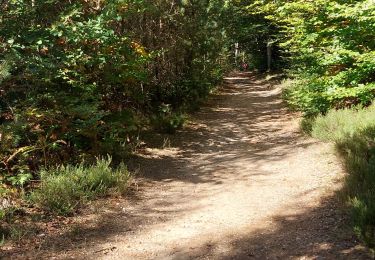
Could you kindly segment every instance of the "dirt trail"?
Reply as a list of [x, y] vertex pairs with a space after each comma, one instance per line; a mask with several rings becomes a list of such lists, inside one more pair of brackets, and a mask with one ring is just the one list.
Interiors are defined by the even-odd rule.
[[153, 137], [153, 146], [146, 149], [133, 160], [133, 167], [141, 166], [141, 178], [138, 189], [131, 200], [110, 200], [94, 214], [86, 219], [85, 225], [78, 228], [69, 246], [57, 247], [65, 237], [55, 237], [48, 247], [33, 256], [41, 257], [103, 259], [370, 259], [363, 248], [359, 246], [347, 225], [347, 219], [337, 205], [334, 193], [340, 188], [343, 174], [340, 164], [332, 153], [332, 147], [303, 136], [298, 129], [298, 118], [287, 110], [281, 100], [279, 88], [269, 85], [263, 78], [247, 73], [239, 73], [226, 79], [225, 85], [194, 118], [186, 128], [168, 140], [158, 136]]

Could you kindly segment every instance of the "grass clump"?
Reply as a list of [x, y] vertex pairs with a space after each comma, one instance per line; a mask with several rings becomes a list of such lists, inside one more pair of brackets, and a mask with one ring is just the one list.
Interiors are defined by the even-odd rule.
[[352, 137], [358, 133], [370, 127], [375, 126], [375, 104], [367, 108], [355, 108], [339, 110], [332, 110], [326, 115], [317, 117], [312, 130], [312, 135], [324, 140], [335, 141], [339, 141], [347, 138]]
[[61, 215], [66, 215], [70, 214], [83, 202], [98, 197], [107, 195], [111, 191], [117, 191], [122, 192], [126, 189], [130, 176], [124, 164], [120, 164], [115, 170], [111, 166], [111, 158], [99, 158], [95, 164], [87, 166], [82, 163], [76, 166], [69, 165], [65, 166], [61, 166], [55, 169], [41, 171], [41, 183], [40, 188], [32, 192], [31, 197], [32, 201], [47, 211]]
[[371, 248], [375, 249], [375, 105], [368, 108], [356, 108], [341, 110], [332, 110], [325, 116], [318, 116], [312, 127], [312, 135], [323, 140], [335, 142], [337, 150], [344, 159], [347, 170], [349, 174], [346, 179], [345, 193], [348, 197], [348, 201], [352, 209], [354, 226], [357, 233]]

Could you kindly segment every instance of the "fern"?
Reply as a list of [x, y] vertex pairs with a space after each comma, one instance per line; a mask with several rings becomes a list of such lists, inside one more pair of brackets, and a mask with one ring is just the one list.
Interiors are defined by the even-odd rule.
[[11, 75], [10, 71], [11, 69], [11, 62], [10, 62], [7, 60], [3, 60], [0, 64], [0, 83], [1, 83]]

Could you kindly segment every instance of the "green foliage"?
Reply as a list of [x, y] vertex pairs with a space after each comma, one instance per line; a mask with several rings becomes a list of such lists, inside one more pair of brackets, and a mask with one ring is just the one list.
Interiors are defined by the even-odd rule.
[[41, 181], [40, 188], [31, 194], [31, 200], [46, 210], [55, 213], [64, 215], [72, 213], [76, 209], [78, 205], [89, 199], [105, 195], [112, 189], [122, 192], [126, 189], [130, 176], [125, 166], [122, 164], [116, 169], [111, 169], [111, 158], [109, 157], [106, 159], [98, 159], [96, 163], [88, 166], [83, 164], [76, 166], [69, 165], [65, 166], [61, 166], [55, 169], [41, 171]]
[[375, 124], [375, 106], [371, 106], [366, 109], [356, 108], [339, 110], [337, 111], [333, 110], [329, 112], [326, 116], [321, 116], [317, 117], [313, 128], [312, 135], [326, 140], [336, 141], [340, 141], [344, 139], [349, 136], [350, 137], [354, 136], [357, 133]]
[[[10, 75], [11, 66], [9, 61], [5, 60], [0, 63], [0, 83], [4, 80], [8, 78], [11, 74]], [[0, 111], [1, 113], [1, 109]]]
[[10, 200], [5, 196], [1, 198], [0, 203], [0, 245], [5, 242], [5, 239], [13, 235], [11, 231], [12, 231], [10, 227], [5, 224], [13, 223], [14, 219], [14, 216], [18, 214], [17, 213], [19, 209], [10, 203]]
[[182, 128], [185, 121], [185, 116], [181, 114], [178, 113], [174, 113], [171, 109], [170, 105], [167, 105], [163, 104], [159, 109], [159, 113], [155, 114], [151, 117], [151, 123], [157, 131], [164, 133], [174, 134], [178, 129]]
[[26, 184], [33, 178], [32, 174], [28, 173], [19, 173], [18, 175], [12, 176], [7, 179], [11, 184], [11, 185], [16, 186], [22, 187]]
[[326, 116], [318, 116], [312, 128], [312, 135], [323, 140], [331, 141], [335, 142], [338, 150], [345, 160], [349, 175], [346, 180], [346, 186], [345, 191], [349, 199], [353, 214], [353, 219], [356, 232], [362, 238], [373, 248], [375, 247], [375, 154], [375, 105], [365, 109], [355, 108], [335, 111], [335, 110], [330, 111]]
[[375, 6], [372, 0], [350, 1], [337, 0], [333, 1], [308, 1], [296, 0], [294, 1], [254, 1], [247, 5], [247, 12], [249, 17], [263, 17], [264, 21], [259, 24], [267, 24], [278, 29], [273, 33], [267, 32], [269, 38], [274, 40], [275, 44], [280, 48], [279, 54], [289, 65], [288, 71], [290, 76], [296, 79], [294, 86], [288, 92], [286, 96], [289, 104], [304, 112], [307, 116], [316, 115], [320, 113], [325, 113], [331, 108], [342, 108], [360, 104], [369, 105], [375, 96], [375, 44], [374, 26], [375, 22]]
[[[19, 0], [0, 5], [0, 81], [2, 87], [0, 91], [0, 167], [2, 184], [26, 189], [29, 181], [40, 179], [39, 169], [69, 163], [76, 164], [83, 160], [93, 160], [94, 156], [109, 154], [119, 161], [130, 151], [141, 130], [157, 125], [162, 131], [173, 132], [182, 126], [184, 121], [183, 112], [193, 107], [197, 107], [220, 80], [227, 67], [227, 39], [225, 21], [230, 18], [230, 4], [223, 0], [173, 2], [164, 0], [153, 1], [123, 0], [91, 2], [87, 1], [31, 1]], [[159, 112], [164, 103], [170, 107], [168, 112]]]
[[[151, 56], [126, 35], [115, 32], [117, 25], [112, 22], [117, 12], [115, 8], [123, 3], [116, 1], [109, 3], [97, 10], [89, 4], [52, 1], [37, 2], [33, 5], [26, 1], [8, 2], [0, 17], [1, 25], [0, 33], [3, 37], [0, 60], [4, 60], [1, 67], [1, 77], [4, 88], [0, 94], [2, 106], [0, 126], [1, 143], [0, 152], [3, 169], [10, 184], [16, 184], [25, 174], [36, 173], [39, 167], [59, 164], [70, 160], [78, 154], [105, 154], [109, 145], [123, 147], [127, 142], [128, 136], [137, 131], [138, 124], [135, 109], [126, 105], [139, 97], [138, 91], [147, 74], [145, 67]], [[120, 115], [131, 114], [126, 118]]]

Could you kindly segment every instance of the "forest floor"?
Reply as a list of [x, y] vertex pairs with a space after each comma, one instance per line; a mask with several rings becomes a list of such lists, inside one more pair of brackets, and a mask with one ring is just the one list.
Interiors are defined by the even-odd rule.
[[140, 168], [136, 183], [126, 198], [108, 198], [94, 202], [81, 212], [79, 217], [72, 218], [65, 224], [58, 223], [52, 231], [35, 235], [33, 243], [25, 243], [20, 246], [8, 246], [3, 253], [3, 258], [58, 259], [371, 259], [367, 251], [356, 239], [350, 227], [348, 217], [338, 199], [337, 193], [341, 189], [345, 173], [334, 154], [332, 145], [319, 142], [302, 134], [299, 129], [299, 116], [287, 110], [281, 99], [281, 87], [261, 76], [248, 73], [236, 73], [226, 79], [219, 91], [213, 95], [204, 107], [194, 115], [186, 127], [175, 135], [150, 135], [147, 139], [147, 146], [139, 151], [129, 163], [131, 169]]

